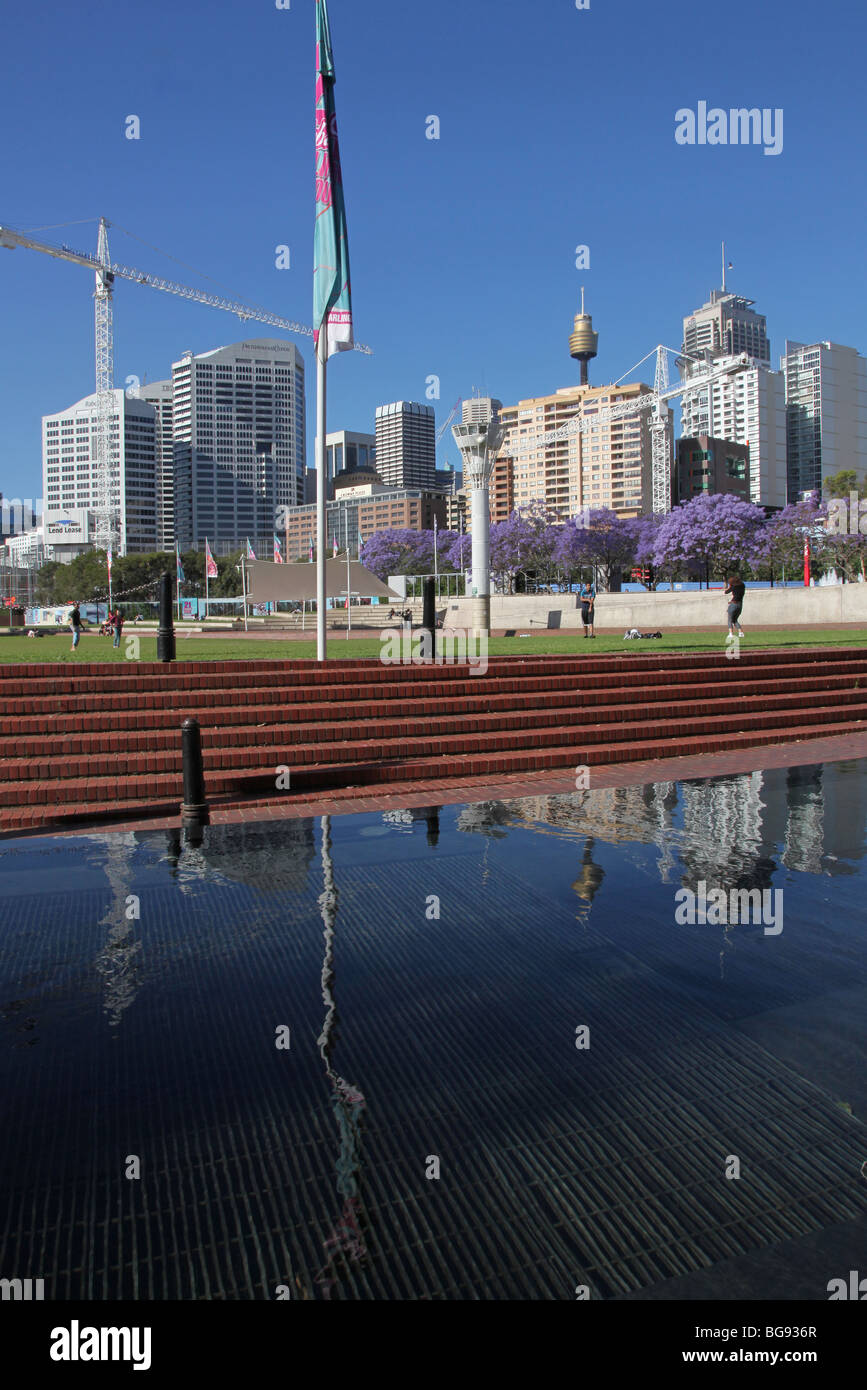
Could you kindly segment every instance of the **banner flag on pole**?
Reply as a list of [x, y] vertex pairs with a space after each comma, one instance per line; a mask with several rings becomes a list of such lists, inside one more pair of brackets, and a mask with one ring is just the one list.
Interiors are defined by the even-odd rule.
[[206, 576], [210, 579], [218, 577], [218, 567], [210, 549], [207, 538], [206, 537], [205, 546]]
[[283, 558], [281, 544], [279, 538], [275, 532], [274, 539], [274, 563], [283, 564]]
[[247, 538], [246, 543], [246, 558], [251, 560], [255, 560], [256, 556], [254, 552], [249, 538]]
[[309, 562], [313, 564], [314, 556], [314, 549], [312, 535], [309, 538]]
[[334, 96], [335, 77], [326, 0], [316, 0], [316, 65], [317, 69], [315, 127], [316, 167], [316, 216], [314, 236], [314, 275], [313, 314], [314, 344], [318, 346], [319, 331], [324, 327], [326, 334], [325, 360], [334, 353], [354, 347], [347, 232]]
[[185, 576], [182, 566], [178, 541], [176, 544], [176, 571], [177, 583], [179, 584], [185, 581]]
[[333, 539], [333, 555], [336, 559], [338, 552], [338, 545], [336, 535], [334, 535], [332, 539]]
[[111, 581], [113, 555], [111, 547], [107, 552], [107, 571], [109, 582]]

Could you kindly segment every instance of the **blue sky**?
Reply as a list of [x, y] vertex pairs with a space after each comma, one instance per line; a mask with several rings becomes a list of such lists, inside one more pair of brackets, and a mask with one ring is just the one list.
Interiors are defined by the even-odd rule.
[[[715, 6], [688, 0], [594, 0], [580, 12], [571, 0], [330, 0], [356, 332], [375, 354], [344, 353], [331, 361], [328, 428], [373, 430], [375, 405], [400, 398], [424, 400], [427, 376], [440, 376], [439, 425], [456, 399], [479, 389], [508, 403], [578, 381], [566, 346], [583, 281], [601, 343], [590, 381], [615, 380], [659, 341], [678, 346], [682, 320], [720, 281], [720, 241], [727, 240], [730, 288], [753, 299], [768, 319], [774, 365], [785, 341], [827, 338], [867, 350], [864, 259], [864, 12], [847, 0], [734, 0]], [[273, 0], [152, 0], [145, 6], [47, 0], [7, 11], [0, 86], [0, 222], [21, 230], [107, 216], [114, 260], [206, 288], [199, 270], [236, 295], [309, 325], [312, 315], [314, 0], [278, 10]], [[41, 496], [40, 419], [93, 390], [93, 321], [90, 272], [21, 250], [0, 252], [0, 491], [9, 496]], [[131, 374], [159, 380], [186, 347], [201, 351], [251, 335], [227, 314], [120, 281], [115, 292], [116, 385]], [[784, 151], [767, 157], [761, 147], [681, 146], [675, 142], [675, 112], [704, 100], [711, 106], [784, 109]], [[45, 239], [95, 250], [96, 221], [44, 232]], [[311, 339], [299, 338], [307, 364], [308, 460], [312, 466], [313, 370]], [[275, 268], [275, 247], [290, 245], [291, 269]], [[129, 114], [141, 118], [140, 141], [123, 136]], [[577, 245], [590, 247], [590, 269], [575, 269]], [[428, 115], [440, 118], [440, 140], [424, 138]], [[458, 462], [449, 431], [440, 458]]]

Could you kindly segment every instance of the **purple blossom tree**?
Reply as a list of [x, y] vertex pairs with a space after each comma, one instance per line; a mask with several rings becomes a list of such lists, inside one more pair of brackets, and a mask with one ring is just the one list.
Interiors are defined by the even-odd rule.
[[712, 573], [716, 577], [741, 569], [755, 553], [761, 528], [766, 520], [762, 508], [730, 494], [718, 493], [698, 496], [675, 507], [664, 519], [658, 533], [654, 562], [660, 568], [688, 567], [701, 574], [708, 585]]

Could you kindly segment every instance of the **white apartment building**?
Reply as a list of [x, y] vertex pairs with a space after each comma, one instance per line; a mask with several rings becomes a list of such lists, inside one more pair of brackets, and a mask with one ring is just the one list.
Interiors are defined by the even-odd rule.
[[5, 563], [20, 569], [39, 569], [46, 560], [52, 558], [45, 544], [45, 529], [43, 525], [5, 538]]
[[272, 542], [277, 508], [302, 504], [304, 496], [305, 431], [304, 361], [294, 344], [276, 339], [256, 339], [195, 355], [189, 350], [172, 367], [175, 484], [174, 501], [176, 536], [182, 547], [202, 547], [207, 536], [215, 553], [226, 553], [242, 545], [247, 537], [268, 548]]
[[[685, 389], [681, 399], [681, 435], [691, 437], [702, 435], [749, 445], [750, 500], [757, 504], [783, 508], [787, 500], [785, 380], [782, 373], [772, 371], [757, 362], [753, 367], [721, 377], [709, 385], [693, 390]], [[724, 366], [736, 360], [722, 355], [715, 359], [715, 365]]]
[[[116, 389], [112, 392], [111, 439], [109, 458], [111, 474], [111, 504], [118, 512], [120, 521], [119, 554], [157, 550], [155, 411], [151, 404]], [[43, 417], [43, 484], [45, 537], [54, 539], [53, 525], [65, 523], [70, 514], [86, 514], [97, 506], [97, 424], [96, 395], [90, 395], [61, 412]], [[79, 549], [88, 549], [91, 543], [78, 528]]]
[[855, 349], [827, 341], [806, 345], [786, 340], [786, 352], [781, 359], [781, 370], [785, 378], [789, 500], [795, 501], [807, 492], [821, 493], [824, 480], [842, 470], [854, 470], [860, 483], [867, 481], [867, 360]]
[[140, 387], [135, 394], [152, 405], [155, 411], [156, 497], [157, 537], [157, 550], [170, 551], [175, 548], [174, 497], [173, 387], [172, 380], [163, 380]]
[[[613, 421], [603, 418], [610, 407], [634, 400], [652, 391], [648, 385], [633, 383], [615, 386], [572, 386], [545, 397], [528, 399], [500, 410], [500, 421], [506, 429], [491, 482], [492, 521], [503, 520], [510, 512], [538, 499], [558, 509], [563, 517], [574, 517], [585, 508], [608, 508], [626, 517], [652, 511], [652, 454], [649, 424], [651, 410], [644, 407]], [[544, 445], [535, 444], [535, 440], [578, 417], [587, 423], [584, 431]]]

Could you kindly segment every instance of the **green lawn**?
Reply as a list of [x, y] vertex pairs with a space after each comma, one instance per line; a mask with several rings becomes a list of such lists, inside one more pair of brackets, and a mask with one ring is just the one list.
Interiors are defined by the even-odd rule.
[[[591, 641], [580, 634], [542, 634], [529, 638], [491, 638], [488, 649], [489, 656], [558, 653], [576, 653], [595, 656], [609, 651], [630, 655], [651, 654], [663, 651], [725, 651], [725, 628], [719, 630], [678, 634], [674, 632], [657, 641], [624, 641], [622, 635], [599, 636]], [[70, 650], [70, 634], [52, 634], [39, 639], [0, 635], [0, 662], [124, 662], [127, 640], [135, 633], [125, 633], [120, 649], [113, 649], [110, 638], [85, 633], [75, 654]], [[315, 659], [316, 641], [270, 639], [198, 638], [177, 633], [176, 654], [178, 660], [212, 661], [216, 660]], [[817, 628], [785, 629], [745, 635], [740, 651], [744, 652], [761, 647], [867, 646], [867, 629], [829, 629]], [[375, 658], [381, 654], [379, 638], [352, 640], [337, 635], [328, 637], [328, 654], [330, 659]], [[139, 638], [141, 661], [156, 661], [156, 636]]]

